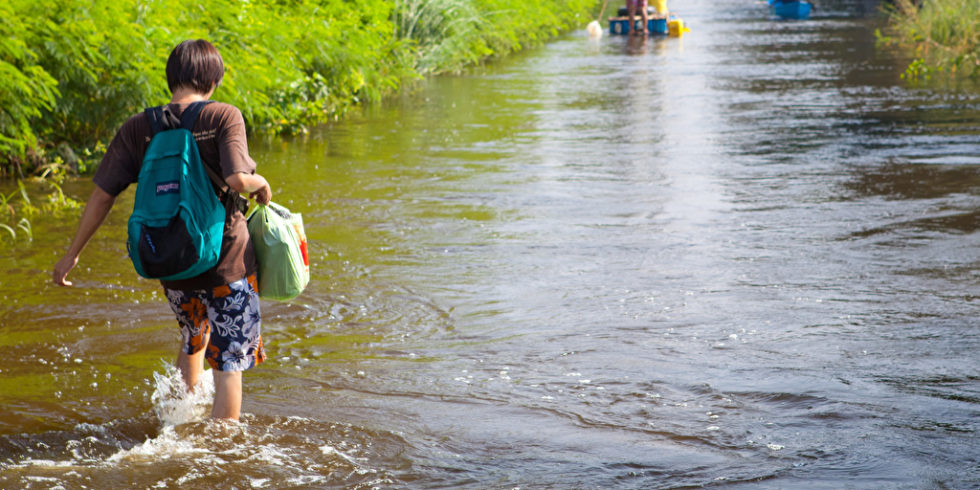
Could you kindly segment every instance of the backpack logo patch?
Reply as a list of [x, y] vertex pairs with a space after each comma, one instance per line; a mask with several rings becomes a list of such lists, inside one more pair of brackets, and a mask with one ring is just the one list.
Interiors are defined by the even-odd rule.
[[175, 193], [179, 193], [180, 187], [179, 181], [168, 181], [170, 182], [158, 183], [156, 186], [156, 195], [161, 195]]

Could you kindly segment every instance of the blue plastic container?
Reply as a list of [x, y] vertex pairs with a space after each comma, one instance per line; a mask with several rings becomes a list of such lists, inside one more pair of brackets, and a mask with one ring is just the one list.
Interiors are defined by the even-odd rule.
[[629, 30], [629, 24], [628, 20], [624, 19], [611, 19], [609, 23], [609, 29], [610, 35], [616, 35], [618, 34], [623, 35], [628, 34]]
[[668, 24], [667, 19], [649, 19], [648, 24], [648, 32], [653, 34], [657, 34], [668, 35]]
[[[609, 33], [612, 35], [624, 35], [630, 33], [630, 22], [624, 18], [615, 18], [609, 20]], [[664, 35], [668, 34], [668, 26], [667, 19], [654, 18], [648, 20], [648, 25], [647, 29], [650, 34], [660, 34]], [[637, 19], [633, 28], [639, 30], [643, 20]]]
[[811, 13], [812, 5], [810, 2], [795, 0], [787, 1], [775, 0], [770, 3], [773, 13], [777, 16], [784, 19], [807, 19]]

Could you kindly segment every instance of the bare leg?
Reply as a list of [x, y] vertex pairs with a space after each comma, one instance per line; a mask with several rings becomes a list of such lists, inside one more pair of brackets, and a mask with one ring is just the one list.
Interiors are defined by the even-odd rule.
[[[196, 354], [187, 354], [182, 347], [179, 352], [177, 358], [177, 366], [180, 371], [188, 392], [193, 392], [198, 382], [203, 371], [203, 361], [205, 352], [205, 348], [200, 349]], [[208, 345], [209, 334], [204, 336], [202, 345]]]
[[635, 23], [636, 10], [637, 2], [630, 1], [628, 4], [629, 34], [636, 34]]
[[[211, 417], [216, 418], [238, 420], [240, 416], [240, 410], [242, 398], [242, 379], [241, 372], [229, 372], [213, 370], [215, 389], [215, 395]], [[177, 366], [180, 371], [188, 392], [193, 392], [203, 372], [203, 364], [205, 349], [201, 348], [196, 354], [188, 354], [182, 349], [178, 352]], [[205, 335], [202, 344], [207, 345], [209, 335]]]
[[221, 371], [213, 370], [215, 383], [215, 396], [212, 414], [212, 418], [239, 420], [242, 398], [242, 373], [239, 371]]
[[642, 16], [643, 26], [642, 33], [644, 34], [648, 34], [649, 15], [647, 10], [646, 7], [642, 7]]

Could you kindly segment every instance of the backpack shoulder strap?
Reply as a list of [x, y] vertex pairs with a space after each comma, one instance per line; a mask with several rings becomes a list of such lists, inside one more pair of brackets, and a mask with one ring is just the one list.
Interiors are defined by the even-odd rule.
[[[182, 113], [180, 119], [180, 127], [192, 132], [193, 128], [205, 105], [213, 102], [209, 100], [192, 102]], [[226, 195], [229, 191], [229, 187], [217, 173], [208, 165], [202, 161], [202, 165], [212, 182]]]
[[176, 117], [167, 105], [146, 108], [144, 112], [147, 116], [151, 131], [151, 137], [162, 131], [180, 127], [191, 131], [205, 105], [212, 102], [211, 100], [192, 102], [182, 113], [180, 118]]
[[168, 106], [157, 106], [144, 109], [146, 115], [151, 129], [151, 138], [160, 132], [165, 130], [172, 129], [179, 121], [174, 114], [170, 111]]
[[197, 120], [205, 105], [210, 103], [213, 101], [208, 100], [192, 102], [182, 113], [180, 119], [180, 127], [192, 131], [193, 127]]
[[[243, 207], [247, 207], [247, 201], [232, 191], [231, 187], [225, 181], [214, 169], [202, 160], [202, 165], [219, 192], [219, 196], [226, 206], [226, 211], [228, 211], [230, 206], [236, 206], [244, 211]], [[208, 100], [193, 102], [182, 112], [180, 120], [180, 127], [192, 131], [195, 124], [205, 106], [214, 101]]]

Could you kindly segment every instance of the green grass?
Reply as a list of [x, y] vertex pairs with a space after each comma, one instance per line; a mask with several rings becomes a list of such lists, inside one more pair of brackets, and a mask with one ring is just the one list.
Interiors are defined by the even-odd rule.
[[924, 0], [919, 8], [915, 7], [910, 0], [895, 0], [895, 6], [890, 13], [891, 29], [896, 37], [882, 39], [913, 48], [915, 59], [905, 73], [910, 78], [929, 77], [938, 72], [945, 72], [955, 76], [962, 75], [980, 79], [980, 0]]

